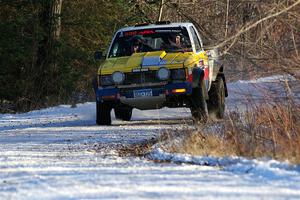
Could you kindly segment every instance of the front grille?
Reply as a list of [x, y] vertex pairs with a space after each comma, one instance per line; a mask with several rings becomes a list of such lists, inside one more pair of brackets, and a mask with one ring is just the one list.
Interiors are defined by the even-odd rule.
[[145, 72], [138, 72], [126, 73], [125, 75], [125, 79], [123, 84], [126, 85], [135, 84], [152, 83], [157, 83], [161, 82], [156, 76], [156, 71], [147, 71]]
[[99, 76], [99, 81], [101, 86], [109, 86], [114, 85], [114, 83], [111, 75], [102, 75], [104, 76]]

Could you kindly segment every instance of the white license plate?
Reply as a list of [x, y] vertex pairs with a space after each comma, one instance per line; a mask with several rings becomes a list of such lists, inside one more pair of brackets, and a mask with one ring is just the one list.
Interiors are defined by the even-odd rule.
[[134, 96], [135, 98], [142, 97], [149, 97], [153, 96], [152, 91], [152, 89], [144, 89], [142, 90], [134, 90]]

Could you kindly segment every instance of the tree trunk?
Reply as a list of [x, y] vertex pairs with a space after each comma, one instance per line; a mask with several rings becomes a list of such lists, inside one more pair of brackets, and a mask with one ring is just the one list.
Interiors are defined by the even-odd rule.
[[164, 4], [164, 0], [161, 0], [159, 12], [158, 19], [157, 21], [161, 21], [162, 17], [163, 9]]
[[35, 105], [32, 106], [36, 107], [44, 103], [45, 99], [52, 95], [56, 92], [56, 81], [57, 67], [55, 43], [59, 38], [61, 33], [61, 17], [60, 17], [62, 5], [62, 0], [45, 0], [40, 3], [41, 11], [39, 17], [39, 23], [40, 29], [43, 33], [43, 37], [38, 43], [37, 58], [35, 66], [35, 70], [33, 76], [35, 94], [32, 98]]
[[226, 40], [228, 34], [228, 30], [229, 20], [228, 22], [229, 18], [229, 12], [230, 0], [227, 0], [226, 13], [226, 17], [225, 32], [225, 38]]
[[55, 0], [52, 7], [53, 23], [54, 21], [53, 26], [53, 33], [54, 39], [58, 39], [60, 38], [61, 30], [61, 16], [62, 4], [62, 0]]

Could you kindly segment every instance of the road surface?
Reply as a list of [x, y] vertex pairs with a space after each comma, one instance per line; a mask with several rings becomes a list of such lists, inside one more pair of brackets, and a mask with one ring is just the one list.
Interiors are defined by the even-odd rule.
[[[95, 103], [78, 104], [77, 108], [72, 108], [68, 105], [63, 105], [38, 111], [21, 114], [0, 114], [0, 199], [161, 199], [300, 199], [300, 167], [271, 160], [248, 160], [241, 158], [232, 159], [212, 158], [193, 157], [186, 155], [172, 155], [154, 148], [150, 156], [143, 157], [129, 156], [120, 156], [118, 149], [123, 146], [139, 143], [158, 138], [162, 133], [187, 126], [193, 127], [190, 113], [188, 109], [167, 109], [148, 111], [134, 110], [132, 122], [125, 122], [114, 120], [112, 126], [95, 126]], [[229, 84], [229, 91], [232, 95], [227, 101], [227, 109], [245, 109], [245, 104], [239, 103], [242, 98], [241, 94], [245, 95], [247, 91], [253, 94], [253, 86], [269, 85], [276, 88], [276, 91], [283, 91], [284, 87], [269, 81], [269, 79], [263, 79], [255, 82], [238, 82]], [[218, 161], [221, 165], [206, 166], [207, 161], [212, 162]], [[173, 161], [175, 162], [154, 162], [159, 159]], [[260, 93], [256, 92], [256, 99], [262, 100]], [[280, 95], [281, 99], [286, 97]]]

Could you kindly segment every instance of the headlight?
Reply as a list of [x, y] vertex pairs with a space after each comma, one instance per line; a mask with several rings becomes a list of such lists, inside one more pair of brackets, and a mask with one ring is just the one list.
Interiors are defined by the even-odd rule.
[[170, 71], [166, 68], [163, 67], [161, 68], [157, 71], [157, 77], [161, 80], [168, 80], [170, 76]]
[[103, 75], [105, 76], [100, 76], [99, 79], [100, 85], [103, 86], [107, 86], [114, 85], [114, 83], [111, 75]]
[[124, 73], [120, 72], [115, 72], [112, 74], [112, 78], [115, 84], [120, 84], [124, 81], [125, 77]]
[[175, 69], [171, 71], [171, 76], [173, 80], [184, 80], [185, 78], [185, 69]]

